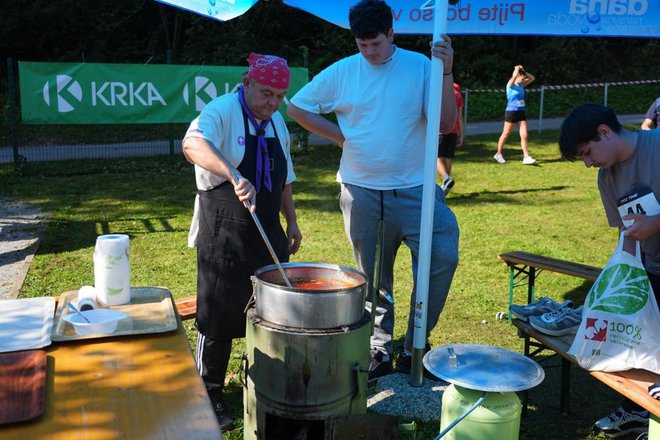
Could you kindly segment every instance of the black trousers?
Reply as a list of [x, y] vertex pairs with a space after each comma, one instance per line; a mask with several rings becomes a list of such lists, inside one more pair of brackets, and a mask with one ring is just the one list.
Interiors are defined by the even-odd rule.
[[215, 339], [209, 338], [198, 332], [197, 351], [197, 365], [199, 373], [203, 380], [208, 393], [214, 406], [219, 402], [222, 402], [222, 392], [227, 371], [232, 345], [232, 339]]

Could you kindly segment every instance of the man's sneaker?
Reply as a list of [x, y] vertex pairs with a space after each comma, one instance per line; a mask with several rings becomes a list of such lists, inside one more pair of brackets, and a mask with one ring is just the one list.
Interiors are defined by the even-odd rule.
[[390, 357], [386, 354], [380, 351], [376, 351], [376, 353], [371, 357], [370, 362], [368, 376], [368, 381], [371, 381], [380, 377], [388, 374], [392, 372], [392, 363]]
[[234, 420], [224, 405], [221, 399], [213, 399], [212, 397], [213, 408], [219, 425], [222, 432], [226, 432], [234, 429]]
[[542, 315], [529, 317], [529, 322], [531, 326], [540, 332], [553, 336], [560, 336], [575, 333], [580, 326], [583, 306], [573, 309], [567, 306], [561, 306], [558, 310], [542, 314]]
[[[395, 370], [402, 373], [410, 373], [412, 365], [412, 354], [406, 351], [405, 349], [401, 348], [397, 357], [396, 365]], [[431, 350], [431, 347], [429, 343], [425, 343], [424, 354], [425, 354]]]
[[443, 191], [444, 195], [446, 196], [453, 187], [455, 183], [453, 179], [449, 176], [445, 176], [443, 180], [443, 182], [440, 186]]
[[528, 165], [535, 164], [537, 160], [530, 156], [524, 156], [523, 160], [522, 161], [523, 164]]
[[562, 303], [558, 303], [547, 297], [540, 297], [539, 299], [527, 305], [523, 305], [511, 304], [510, 309], [511, 313], [517, 318], [528, 323], [530, 316], [536, 316], [557, 310], [563, 306], [571, 306], [573, 301], [566, 300]]
[[597, 421], [594, 425], [594, 429], [595, 433], [604, 433], [607, 437], [614, 438], [626, 435], [630, 433], [642, 433], [647, 431], [649, 426], [649, 412], [644, 410], [640, 411], [627, 411], [621, 407], [609, 415]]
[[[401, 373], [410, 374], [412, 367], [412, 354], [407, 352], [402, 348], [398, 355], [396, 363], [395, 371]], [[436, 381], [440, 381], [442, 380], [429, 371], [423, 366], [423, 375], [428, 379]], [[430, 343], [426, 343], [424, 350], [424, 354], [428, 353], [431, 349]]]
[[493, 156], [493, 157], [498, 163], [503, 164], [506, 162], [502, 154], [498, 153]]

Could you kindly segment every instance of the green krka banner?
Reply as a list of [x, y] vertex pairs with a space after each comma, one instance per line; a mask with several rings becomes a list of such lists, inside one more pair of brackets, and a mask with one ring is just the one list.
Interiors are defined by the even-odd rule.
[[[51, 63], [19, 62], [19, 69], [22, 121], [27, 124], [130, 124], [153, 123], [186, 123], [194, 119], [206, 104], [217, 97], [235, 90], [242, 81], [242, 76], [248, 67], [231, 66], [227, 67], [204, 66], [71, 63]], [[291, 68], [291, 81], [285, 104], [308, 81], [308, 70], [304, 68]]]

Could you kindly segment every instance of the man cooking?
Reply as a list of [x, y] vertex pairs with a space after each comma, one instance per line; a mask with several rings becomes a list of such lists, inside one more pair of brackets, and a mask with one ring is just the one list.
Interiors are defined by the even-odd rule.
[[[339, 61], [324, 70], [294, 96], [287, 113], [306, 129], [330, 140], [343, 149], [337, 179], [341, 184], [340, 206], [343, 214], [346, 233], [352, 246], [358, 268], [373, 279], [378, 224], [384, 223], [383, 263], [381, 287], [392, 293], [394, 260], [401, 242], [411, 249], [413, 276], [417, 276], [423, 184], [423, 167], [428, 93], [431, 65], [427, 56], [396, 47], [393, 43], [394, 36], [392, 10], [383, 0], [362, 0], [350, 9], [349, 22], [359, 53]], [[426, 337], [435, 326], [445, 302], [458, 261], [458, 226], [454, 215], [446, 205], [443, 192], [436, 186]], [[371, 341], [370, 380], [392, 371], [394, 309], [392, 304], [378, 304], [375, 310], [375, 329]], [[456, 120], [457, 113], [452, 80], [453, 51], [449, 37], [443, 36], [443, 40], [433, 43], [431, 53], [444, 62], [444, 80], [440, 132], [450, 132]], [[397, 361], [397, 370], [404, 372], [410, 371], [413, 335], [415, 296], [414, 290], [410, 302], [407, 330], [403, 347]], [[320, 115], [335, 112], [338, 124], [331, 122]], [[368, 302], [367, 309], [372, 310], [372, 304]]]
[[[274, 263], [247, 207], [256, 214], [280, 261], [288, 261], [290, 255], [298, 250], [302, 237], [296, 218], [291, 186], [295, 178], [290, 153], [290, 136], [282, 116], [277, 110], [289, 87], [290, 73], [286, 60], [276, 56], [251, 53], [248, 60], [249, 67], [237, 92], [223, 95], [211, 101], [191, 124], [183, 141], [183, 152], [188, 161], [194, 164], [198, 192], [189, 237], [189, 246], [197, 248], [197, 315], [195, 324], [198, 331], [197, 364], [222, 430], [233, 429], [233, 419], [224, 406], [222, 394], [233, 338], [245, 337], [245, 309], [252, 293], [251, 277], [257, 268]], [[286, 221], [286, 234], [280, 223], [280, 212]]]

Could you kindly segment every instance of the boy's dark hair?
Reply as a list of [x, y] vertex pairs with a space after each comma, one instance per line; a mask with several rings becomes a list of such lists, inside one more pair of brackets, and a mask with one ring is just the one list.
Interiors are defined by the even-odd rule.
[[360, 39], [367, 39], [376, 38], [380, 33], [387, 35], [389, 30], [393, 28], [393, 19], [391, 7], [381, 0], [363, 0], [352, 6], [349, 11], [349, 22], [351, 31], [354, 37]]
[[598, 132], [598, 127], [605, 124], [617, 134], [622, 130], [622, 126], [618, 120], [616, 115], [612, 109], [602, 105], [590, 103], [585, 103], [575, 108], [564, 120], [561, 126], [559, 141], [560, 150], [563, 158], [571, 161], [579, 159], [578, 149], [583, 145], [591, 141], [597, 141], [601, 138]]

